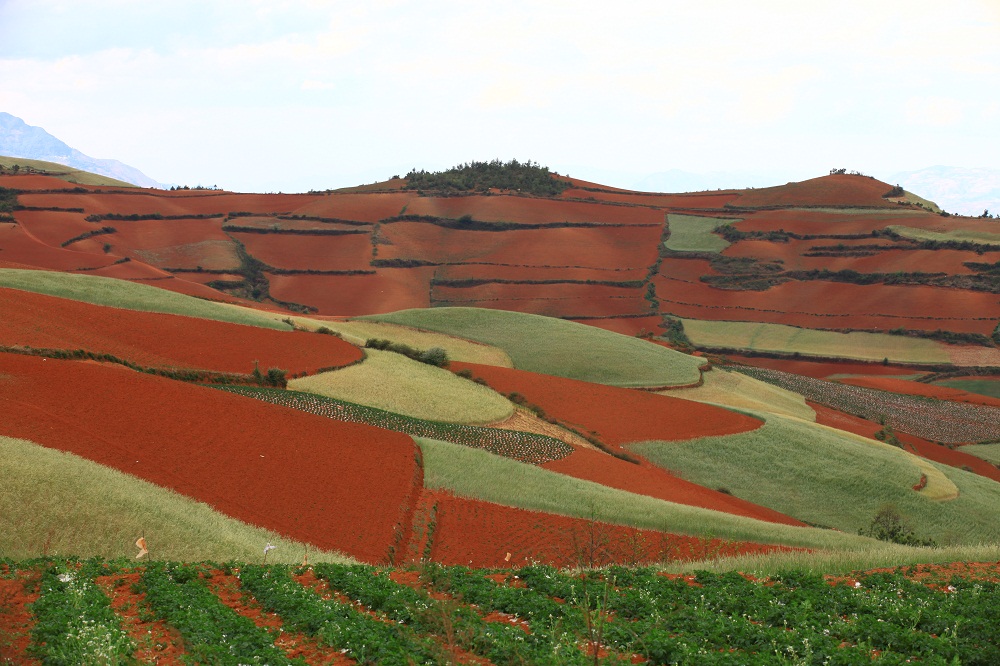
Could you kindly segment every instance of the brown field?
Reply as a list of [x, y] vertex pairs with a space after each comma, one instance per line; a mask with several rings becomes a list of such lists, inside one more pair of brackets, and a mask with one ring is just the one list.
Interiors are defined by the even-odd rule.
[[433, 272], [433, 266], [407, 269], [381, 269], [374, 275], [329, 276], [317, 275], [269, 275], [270, 291], [273, 296], [281, 300], [296, 302], [318, 308], [320, 314], [342, 316], [385, 313], [408, 308], [422, 308], [430, 306], [428, 285]]
[[[300, 215], [358, 221], [373, 223], [383, 219], [400, 215], [404, 207], [418, 198], [416, 192], [405, 192], [401, 193], [341, 194], [320, 195], [315, 197], [310, 201], [296, 205], [293, 210], [295, 215]], [[406, 213], [413, 213], [408, 209]]]
[[441, 265], [436, 272], [436, 278], [444, 280], [480, 279], [531, 281], [627, 281], [644, 280], [648, 271], [646, 267], [613, 269], [507, 265], [478, 263]]
[[372, 254], [372, 246], [369, 234], [358, 234], [327, 236], [265, 234], [230, 232], [234, 238], [243, 243], [249, 253], [266, 264], [279, 269], [337, 271], [358, 270], [372, 270], [369, 264]]
[[516, 196], [512, 195], [500, 195], [490, 196], [473, 195], [452, 197], [423, 197], [415, 199], [407, 206], [406, 214], [419, 215], [457, 219], [465, 215], [471, 215], [476, 220], [497, 222], [502, 221], [532, 224], [541, 224], [557, 222], [579, 222], [613, 224], [632, 224], [660, 226], [664, 223], [664, 213], [650, 208]]
[[892, 186], [871, 177], [844, 175], [829, 175], [775, 187], [746, 190], [742, 191], [739, 198], [733, 205], [743, 207], [788, 206], [862, 206], [899, 208], [896, 204], [881, 198]]

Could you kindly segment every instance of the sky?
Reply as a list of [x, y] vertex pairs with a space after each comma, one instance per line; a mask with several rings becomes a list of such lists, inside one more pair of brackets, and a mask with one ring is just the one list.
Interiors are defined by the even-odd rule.
[[96, 0], [0, 0], [0, 109], [42, 128], [91, 157], [119, 159], [163, 183], [215, 186], [242, 191], [307, 191], [374, 182], [416, 168], [438, 170], [471, 160], [529, 159], [571, 176], [627, 187], [658, 173], [676, 170], [758, 182], [720, 182], [718, 187], [784, 183], [847, 168], [879, 177], [937, 164], [1000, 169], [1000, 0], [802, 0], [511, 1], [496, 3], [460, 1]]

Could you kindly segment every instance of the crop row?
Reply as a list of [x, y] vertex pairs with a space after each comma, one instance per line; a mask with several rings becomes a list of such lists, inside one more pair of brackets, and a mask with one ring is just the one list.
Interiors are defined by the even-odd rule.
[[[870, 664], [876, 658], [885, 663], [1000, 664], [995, 622], [1000, 610], [1000, 583], [952, 577], [932, 585], [919, 584], [898, 573], [859, 574], [835, 585], [818, 575], [788, 572], [760, 582], [735, 573], [717, 574], [702, 572], [687, 578], [667, 577], [650, 568], [613, 567], [575, 575], [542, 565], [495, 572], [428, 564], [416, 570], [390, 570], [361, 565], [319, 565], [313, 570], [282, 565], [226, 565], [238, 574], [244, 608], [259, 606], [279, 617], [282, 629], [314, 638], [320, 652], [341, 652], [363, 664], [451, 663], [459, 650], [483, 657], [496, 664], [597, 664], [592, 656], [598, 646], [601, 663], [771, 664], [780, 663]], [[274, 645], [275, 635], [222, 603], [207, 583], [218, 572], [214, 566], [150, 563], [141, 567], [135, 588], [145, 593], [139, 618], [157, 616], [180, 634], [187, 660], [196, 663], [299, 663]], [[35, 622], [30, 652], [47, 663], [128, 663], [136, 649], [93, 577], [104, 564], [65, 562], [20, 565], [20, 569], [43, 568], [40, 599], [29, 607]], [[393, 580], [406, 575], [409, 585]]]
[[218, 388], [267, 402], [319, 415], [341, 421], [363, 423], [413, 436], [441, 440], [470, 447], [483, 449], [495, 454], [532, 464], [541, 464], [568, 456], [573, 450], [571, 446], [554, 438], [543, 435], [503, 429], [447, 423], [418, 419], [379, 409], [323, 396], [303, 392], [240, 386], [227, 386]]
[[751, 367], [737, 367], [740, 372], [802, 395], [809, 400], [876, 422], [883, 422], [894, 429], [934, 441], [949, 443], [977, 442], [1000, 439], [1000, 408], [904, 395], [882, 390], [837, 383], [775, 370]]

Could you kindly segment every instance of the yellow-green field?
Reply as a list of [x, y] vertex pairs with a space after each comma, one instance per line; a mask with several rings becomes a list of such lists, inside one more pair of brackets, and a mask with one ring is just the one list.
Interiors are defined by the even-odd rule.
[[[877, 511], [885, 505], [893, 505], [921, 538], [931, 538], [943, 545], [966, 545], [1000, 541], [1000, 525], [994, 520], [992, 509], [1000, 500], [1000, 485], [983, 477], [923, 459], [890, 445], [804, 421], [771, 415], [760, 415], [767, 421], [763, 427], [750, 433], [677, 442], [647, 442], [630, 446], [635, 452], [693, 482], [714, 488], [724, 487], [738, 497], [777, 510], [811, 524], [822, 525], [853, 533], [868, 526]], [[929, 478], [925, 489], [919, 492], [913, 489], [924, 473]]]
[[616, 524], [697, 536], [709, 536], [762, 543], [771, 543], [811, 548], [879, 548], [879, 542], [859, 536], [828, 530], [771, 523], [697, 507], [687, 506], [611, 488], [498, 456], [479, 450], [429, 439], [417, 439], [424, 457], [425, 486], [503, 505]]
[[724, 348], [814, 356], [877, 361], [885, 359], [897, 363], [947, 364], [953, 362], [946, 346], [931, 340], [884, 334], [859, 332], [843, 333], [808, 329], [776, 324], [730, 321], [715, 321], [683, 319], [684, 331], [695, 346], [709, 348]]
[[0, 156], [0, 164], [10, 173], [10, 168], [17, 164], [20, 168], [20, 173], [25, 173], [26, 168], [76, 184], [87, 185], [101, 185], [132, 188], [137, 186], [112, 178], [77, 169], [60, 164], [47, 161]]
[[[277, 547], [267, 556], [271, 562], [301, 562], [305, 545], [220, 514], [209, 506], [147, 482], [71, 454], [49, 449], [24, 440], [0, 436], [0, 514], [3, 526], [0, 541], [0, 557], [27, 558], [45, 554], [134, 558], [138, 551], [133, 542], [144, 534], [152, 557], [171, 560], [260, 561], [267, 542]], [[351, 559], [339, 554], [319, 552], [310, 547], [309, 556], [312, 561], [344, 562]]]
[[980, 232], [965, 230], [958, 230], [943, 232], [938, 232], [899, 225], [892, 225], [887, 228], [905, 238], [921, 241], [937, 241], [946, 242], [951, 241], [980, 243], [987, 244], [1000, 244], [1000, 224], [994, 234], [987, 231]]
[[721, 218], [676, 214], [670, 213], [667, 218], [671, 237], [664, 243], [666, 248], [675, 251], [704, 252], [720, 252], [730, 245], [728, 241], [713, 232], [719, 226], [740, 221], [733, 218]]
[[374, 407], [417, 418], [463, 424], [484, 424], [502, 420], [513, 414], [514, 405], [495, 391], [479, 384], [465, 380], [444, 369], [416, 361], [397, 353], [367, 349], [365, 361], [348, 367], [290, 381], [289, 388]]
[[994, 443], [990, 444], [970, 445], [961, 447], [962, 452], [971, 454], [996, 465], [1000, 466], [1000, 443]]
[[362, 317], [366, 321], [382, 321], [450, 334], [500, 348], [509, 354], [515, 368], [563, 377], [625, 387], [659, 387], [688, 385], [698, 382], [703, 360], [635, 338], [574, 322], [544, 316], [498, 310], [457, 307], [404, 310], [393, 313]]
[[420, 330], [410, 327], [382, 322], [358, 320], [342, 321], [329, 321], [293, 316], [292, 320], [297, 324], [313, 331], [323, 326], [337, 332], [346, 340], [358, 345], [363, 345], [370, 338], [385, 339], [423, 350], [435, 347], [441, 347], [447, 351], [449, 360], [476, 363], [504, 367], [514, 367], [508, 353], [496, 347], [437, 332]]
[[175, 314], [240, 324], [283, 330], [291, 330], [291, 326], [281, 321], [279, 316], [240, 307], [208, 301], [146, 285], [104, 277], [35, 270], [7, 269], [0, 268], [0, 287], [6, 287], [101, 305], [141, 311]]
[[794, 417], [809, 421], [815, 421], [815, 411], [807, 405], [804, 397], [796, 393], [739, 373], [716, 368], [703, 374], [703, 386], [661, 392], [662, 394], [742, 410], [756, 411]]

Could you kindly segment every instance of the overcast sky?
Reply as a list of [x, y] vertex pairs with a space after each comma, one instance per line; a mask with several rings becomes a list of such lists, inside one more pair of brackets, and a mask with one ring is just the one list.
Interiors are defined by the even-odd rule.
[[529, 158], [562, 173], [629, 186], [644, 175], [671, 170], [762, 174], [778, 182], [813, 177], [839, 166], [883, 177], [936, 164], [1000, 169], [1000, 0], [717, 0], [472, 2], [468, 1], [252, 1], [0, 0], [0, 109], [41, 127], [92, 157], [120, 159], [162, 182], [213, 185], [244, 191], [302, 191], [369, 182], [417, 168], [438, 169], [471, 160]]

